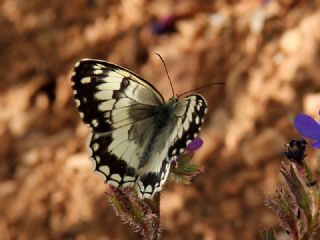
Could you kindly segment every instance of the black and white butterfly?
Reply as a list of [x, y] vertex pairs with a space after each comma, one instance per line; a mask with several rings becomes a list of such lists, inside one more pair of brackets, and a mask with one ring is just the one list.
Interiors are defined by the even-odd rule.
[[207, 110], [207, 103], [201, 95], [191, 95], [181, 99], [175, 96], [166, 102], [158, 90], [145, 80], [136, 74], [124, 68], [101, 60], [83, 59], [75, 64], [72, 80], [73, 91], [76, 104], [81, 117], [90, 128], [92, 133], [89, 143], [89, 152], [95, 172], [102, 177], [104, 181], [116, 187], [129, 187], [134, 186], [140, 198], [152, 198], [156, 192], [160, 191], [168, 176], [171, 162], [179, 156], [197, 135], [202, 125], [204, 116]]

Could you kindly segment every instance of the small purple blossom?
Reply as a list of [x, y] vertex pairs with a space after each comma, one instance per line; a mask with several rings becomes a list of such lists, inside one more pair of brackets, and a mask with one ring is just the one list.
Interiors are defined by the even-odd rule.
[[308, 115], [304, 114], [300, 114], [296, 116], [294, 120], [294, 125], [298, 132], [304, 137], [312, 139], [314, 141], [311, 145], [316, 148], [320, 149], [320, 125], [318, 122]]
[[197, 137], [189, 144], [188, 144], [186, 149], [190, 152], [193, 152], [200, 148], [203, 144], [203, 140], [201, 138]]
[[261, 4], [264, 5], [266, 5], [270, 3], [272, 1], [270, 0], [261, 0]]
[[168, 15], [168, 16], [161, 18], [163, 19], [158, 19], [152, 22], [151, 25], [151, 29], [153, 33], [159, 35], [164, 34], [168, 34], [172, 33], [176, 31], [175, 27], [175, 23], [177, 19], [175, 15]]

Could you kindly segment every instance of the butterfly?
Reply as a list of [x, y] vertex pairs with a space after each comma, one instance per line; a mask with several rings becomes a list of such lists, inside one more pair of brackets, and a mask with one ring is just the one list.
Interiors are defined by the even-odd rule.
[[72, 76], [72, 85], [75, 102], [81, 118], [87, 124], [91, 130], [88, 147], [89, 157], [92, 161], [94, 171], [107, 183], [115, 187], [134, 187], [138, 195], [141, 199], [153, 197], [155, 193], [161, 190], [167, 179], [170, 169], [171, 162], [177, 159], [179, 155], [185, 151], [186, 147], [196, 137], [202, 126], [207, 108], [206, 100], [199, 94], [191, 95], [181, 99], [175, 95], [166, 102], [158, 90], [148, 82], [136, 74], [122, 67], [101, 60], [87, 59], [82, 59], [75, 64]]

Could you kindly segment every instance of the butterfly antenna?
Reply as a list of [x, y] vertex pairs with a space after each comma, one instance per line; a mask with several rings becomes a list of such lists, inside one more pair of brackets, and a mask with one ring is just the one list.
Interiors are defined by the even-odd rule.
[[211, 83], [204, 86], [199, 87], [188, 91], [178, 95], [178, 97], [180, 97], [191, 92], [201, 89], [206, 88], [213, 85], [222, 85], [225, 83], [221, 82], [214, 82], [216, 83]]
[[168, 72], [166, 65], [163, 59], [159, 53], [153, 53], [155, 54], [159, 57], [163, 64], [168, 78], [172, 89], [173, 97], [175, 96], [173, 85], [169, 75]]

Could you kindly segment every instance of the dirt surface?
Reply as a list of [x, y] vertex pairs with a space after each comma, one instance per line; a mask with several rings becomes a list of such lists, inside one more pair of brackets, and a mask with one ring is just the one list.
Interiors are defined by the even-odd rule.
[[[130, 0], [124, 1], [100, 0], [47, 0], [2, 0], [0, 4], [0, 77], [0, 240], [19, 239], [79, 239], [141, 239], [127, 225], [123, 225], [110, 207], [105, 193], [109, 189], [92, 171], [85, 146], [88, 133], [77, 112], [72, 96], [70, 80], [73, 64], [81, 58], [98, 58], [121, 65], [143, 76], [157, 87], [167, 98], [171, 97], [171, 89], [161, 62], [153, 53], [158, 51], [165, 60], [176, 92], [180, 93], [216, 81], [224, 82], [224, 86], [215, 86], [199, 91], [208, 101], [209, 109], [201, 135], [205, 144], [196, 154], [194, 160], [205, 167], [205, 172], [194, 179], [192, 185], [186, 186], [168, 182], [161, 196], [161, 209], [163, 228], [162, 239], [202, 239], [209, 240], [258, 239], [259, 230], [266, 226], [274, 226], [285, 240], [287, 235], [280, 231], [278, 220], [272, 212], [263, 205], [266, 195], [273, 194], [282, 181], [278, 171], [282, 159], [283, 144], [298, 135], [292, 126], [292, 117], [302, 111], [315, 117], [320, 107], [320, 1], [271, 0], [267, 1], [250, 0], [234, 1], [165, 1]], [[165, 34], [154, 33], [150, 23], [156, 19], [163, 19], [173, 15], [172, 29]], [[311, 165], [316, 169], [316, 154], [310, 150], [308, 154]]]

